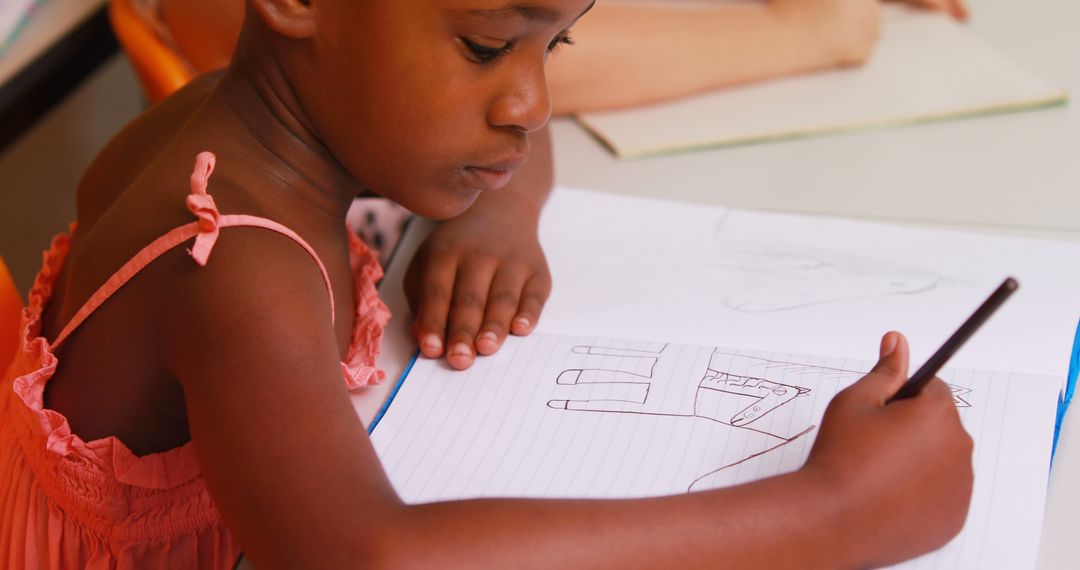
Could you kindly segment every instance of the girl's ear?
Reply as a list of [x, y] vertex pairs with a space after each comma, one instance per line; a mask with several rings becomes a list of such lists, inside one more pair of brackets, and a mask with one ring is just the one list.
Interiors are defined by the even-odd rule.
[[249, 0], [249, 5], [268, 28], [285, 37], [292, 39], [305, 39], [314, 35], [317, 27], [317, 18], [315, 0]]

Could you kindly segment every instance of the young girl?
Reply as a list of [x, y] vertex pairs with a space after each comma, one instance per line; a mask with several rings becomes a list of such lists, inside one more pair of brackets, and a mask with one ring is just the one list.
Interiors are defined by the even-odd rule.
[[907, 343], [896, 333], [885, 335], [877, 368], [831, 404], [808, 463], [797, 472], [727, 489], [641, 501], [484, 500], [405, 506], [393, 492], [345, 391], [381, 379], [373, 365], [386, 312], [372, 285], [379, 273], [368, 251], [344, 231], [345, 210], [355, 195], [371, 190], [425, 216], [447, 218], [413, 266], [412, 287], [422, 322], [457, 322], [449, 337], [424, 341], [449, 346], [450, 358], [466, 366], [476, 350], [493, 351], [511, 327], [525, 334], [536, 321], [548, 284], [535, 234], [538, 210], [552, 179], [543, 128], [549, 116], [544, 61], [589, 6], [588, 0], [249, 0], [246, 23], [234, 62], [223, 75], [202, 78], [132, 123], [109, 144], [85, 175], [78, 197], [79, 225], [55, 240], [29, 298], [18, 353], [0, 389], [0, 565], [9, 568], [230, 568], [243, 550], [257, 568], [450, 567], [859, 567], [897, 562], [943, 545], [962, 526], [971, 490], [971, 447], [944, 383], [936, 382], [914, 399], [883, 405], [907, 377]]

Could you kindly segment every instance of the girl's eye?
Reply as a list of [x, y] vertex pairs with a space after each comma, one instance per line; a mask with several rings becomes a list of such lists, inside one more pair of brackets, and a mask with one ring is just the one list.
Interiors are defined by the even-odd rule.
[[547, 49], [549, 53], [553, 52], [557, 49], [559, 45], [573, 45], [574, 43], [573, 39], [569, 35], [564, 33], [557, 36], [551, 41]]
[[513, 46], [512, 43], [507, 42], [501, 46], [494, 47], [483, 45], [465, 38], [461, 38], [462, 42], [471, 53], [475, 61], [482, 64], [489, 63], [510, 52]]

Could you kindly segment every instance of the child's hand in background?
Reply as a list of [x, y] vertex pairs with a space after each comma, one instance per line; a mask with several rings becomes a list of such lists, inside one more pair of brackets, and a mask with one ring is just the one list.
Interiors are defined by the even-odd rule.
[[[872, 54], [881, 32], [881, 8], [879, 0], [772, 0], [769, 4], [769, 9], [795, 29], [803, 30], [812, 35], [814, 40], [807, 43], [825, 51], [826, 60], [839, 65], [859, 65], [865, 63]], [[966, 19], [969, 14], [965, 0], [893, 0], [932, 10], [945, 12], [960, 20]]]
[[907, 2], [927, 9], [945, 12], [959, 20], [966, 20], [970, 13], [968, 9], [966, 0], [906, 0]]
[[879, 0], [772, 0], [768, 5], [769, 9], [791, 29], [807, 34], [809, 40], [803, 43], [808, 46], [814, 46], [814, 50], [821, 50], [822, 60], [832, 65], [858, 65], [867, 61], [872, 54], [881, 32], [881, 8]]
[[973, 441], [963, 429], [949, 387], [936, 379], [917, 397], [884, 405], [908, 378], [908, 344], [901, 334], [891, 332], [882, 339], [880, 363], [865, 377], [837, 395], [829, 406], [804, 471], [824, 484], [826, 494], [834, 498], [837, 534], [843, 550], [852, 553], [852, 567], [885, 566], [936, 549], [956, 535], [964, 524], [973, 486], [972, 458]]

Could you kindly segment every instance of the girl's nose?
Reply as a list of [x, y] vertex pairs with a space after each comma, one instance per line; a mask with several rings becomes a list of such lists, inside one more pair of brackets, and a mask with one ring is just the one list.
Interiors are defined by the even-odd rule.
[[551, 115], [551, 107], [543, 65], [534, 66], [526, 73], [514, 74], [509, 80], [503, 95], [496, 99], [489, 111], [488, 121], [493, 127], [509, 127], [525, 132], [537, 131], [546, 125]]

